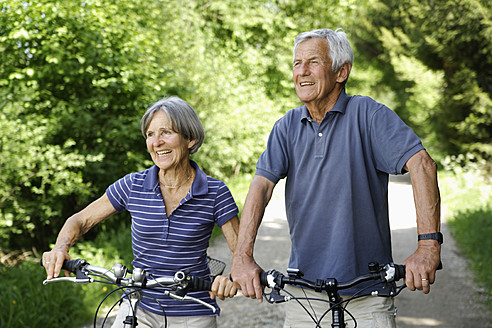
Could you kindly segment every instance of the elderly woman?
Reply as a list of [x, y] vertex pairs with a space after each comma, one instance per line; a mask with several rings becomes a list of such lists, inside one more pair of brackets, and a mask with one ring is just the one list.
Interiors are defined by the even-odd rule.
[[[128, 174], [110, 186], [104, 195], [68, 219], [62, 228], [52, 250], [43, 254], [43, 261], [49, 280], [59, 275], [63, 261], [70, 258], [68, 250], [85, 233], [95, 225], [116, 213], [126, 210], [130, 212], [132, 219], [131, 232], [134, 257], [133, 266], [145, 269], [154, 276], [169, 276], [180, 270], [189, 269], [192, 275], [205, 276], [210, 274], [207, 259], [207, 250], [214, 225], [220, 226], [232, 253], [236, 245], [238, 226], [238, 209], [228, 188], [223, 182], [208, 176], [188, 156], [198, 150], [204, 139], [204, 131], [195, 111], [183, 100], [176, 96], [155, 102], [145, 113], [141, 121], [141, 129], [146, 141], [147, 148], [155, 165], [142, 172]], [[169, 327], [216, 327], [216, 314], [204, 306], [193, 302], [177, 301], [157, 292], [150, 292], [150, 297], [144, 296], [139, 305], [138, 313], [139, 327], [154, 327], [163, 323], [162, 310], [152, 297], [156, 298], [165, 309]], [[189, 294], [218, 308], [214, 298], [233, 297], [237, 291], [230, 279], [220, 276], [214, 280], [211, 297], [205, 292]], [[120, 307], [114, 327], [120, 327], [130, 307], [124, 302]]]

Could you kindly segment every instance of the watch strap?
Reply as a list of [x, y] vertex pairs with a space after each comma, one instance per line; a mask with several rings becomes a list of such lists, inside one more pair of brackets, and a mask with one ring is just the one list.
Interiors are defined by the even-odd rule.
[[439, 245], [443, 243], [443, 236], [441, 232], [436, 232], [434, 233], [430, 233], [422, 234], [418, 235], [418, 241], [423, 240], [430, 239], [438, 241]]

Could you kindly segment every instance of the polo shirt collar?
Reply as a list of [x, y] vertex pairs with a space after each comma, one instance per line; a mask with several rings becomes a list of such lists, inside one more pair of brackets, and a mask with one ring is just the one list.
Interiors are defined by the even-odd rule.
[[[338, 112], [342, 114], [345, 114], [346, 108], [347, 105], [351, 97], [351, 96], [347, 95], [345, 89], [346, 88], [343, 88], [339, 96], [335, 105], [330, 111], [331, 112]], [[311, 116], [308, 110], [306, 105], [304, 105], [303, 107], [302, 105], [302, 110], [301, 121], [311, 119]]]
[[[207, 176], [199, 167], [197, 163], [190, 159], [190, 164], [196, 171], [196, 175], [192, 185], [191, 190], [193, 196], [202, 195], [206, 194], [208, 191], [208, 181]], [[149, 169], [149, 174], [145, 177], [143, 187], [150, 190], [154, 190], [158, 188], [159, 182], [158, 177], [159, 167], [155, 165]]]

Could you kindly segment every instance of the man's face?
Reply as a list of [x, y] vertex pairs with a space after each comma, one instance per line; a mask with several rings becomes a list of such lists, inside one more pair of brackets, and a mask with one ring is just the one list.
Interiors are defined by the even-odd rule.
[[313, 38], [299, 44], [296, 50], [293, 65], [293, 77], [296, 92], [300, 100], [307, 105], [310, 103], [320, 103], [327, 98], [336, 85], [338, 74], [332, 71], [332, 61], [328, 56], [329, 47], [326, 40], [319, 38]]

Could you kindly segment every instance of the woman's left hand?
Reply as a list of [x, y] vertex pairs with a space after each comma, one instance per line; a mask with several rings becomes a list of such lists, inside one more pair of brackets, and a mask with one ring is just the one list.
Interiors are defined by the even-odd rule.
[[223, 300], [226, 298], [231, 298], [235, 296], [237, 292], [237, 288], [235, 285], [228, 277], [219, 275], [214, 280], [211, 289], [210, 295], [211, 299], [213, 299], [217, 296], [219, 299]]

